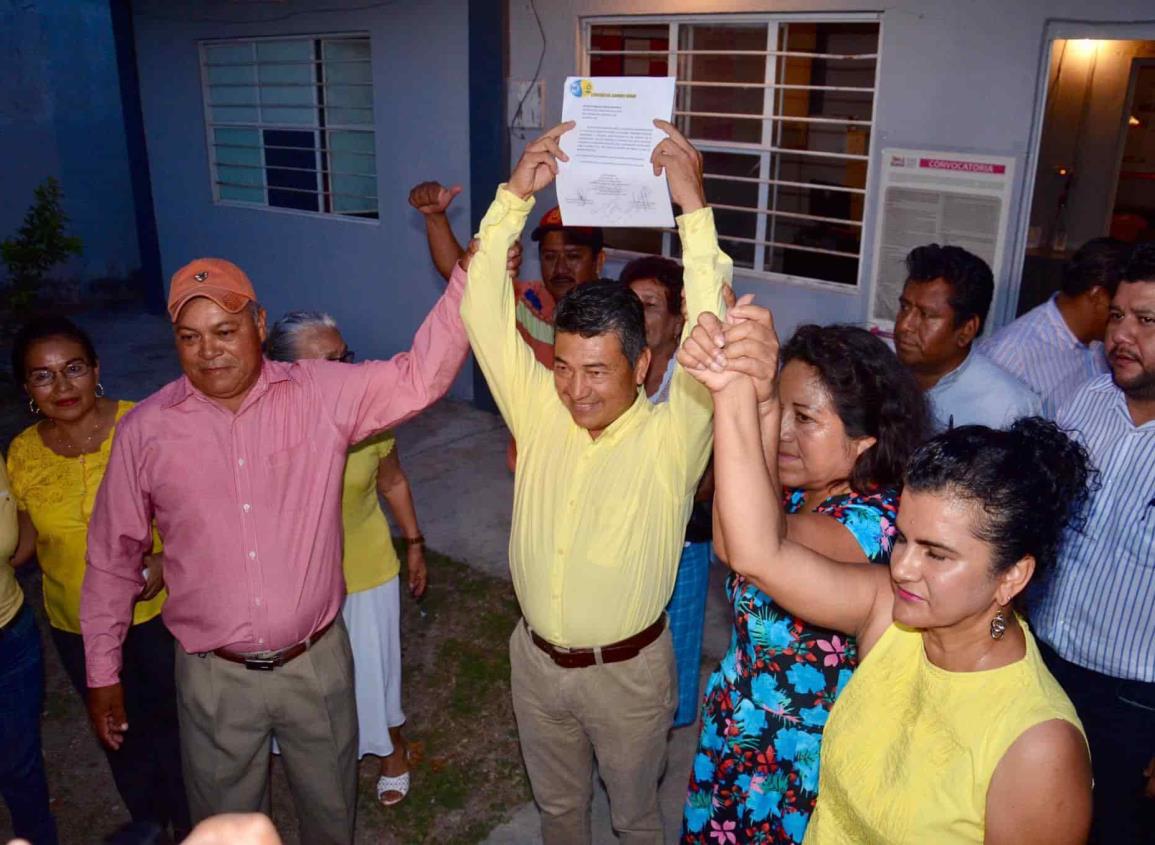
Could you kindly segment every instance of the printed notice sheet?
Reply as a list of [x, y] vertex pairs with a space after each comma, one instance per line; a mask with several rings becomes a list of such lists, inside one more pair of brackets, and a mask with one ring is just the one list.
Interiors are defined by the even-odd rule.
[[886, 333], [893, 328], [899, 298], [905, 282], [905, 257], [912, 248], [933, 242], [963, 247], [985, 260], [994, 270], [998, 300], [1014, 179], [1015, 160], [1009, 156], [888, 148], [882, 151], [880, 219], [876, 226], [873, 272], [871, 278], [871, 322]]
[[671, 120], [676, 80], [672, 77], [571, 77], [566, 80], [562, 116], [563, 121], [575, 120], [577, 126], [561, 137], [560, 145], [571, 161], [560, 163], [557, 191], [562, 219], [567, 226], [640, 227], [673, 227], [674, 219], [665, 173], [654, 177], [650, 157], [655, 146], [667, 135], [652, 124], [655, 118]]

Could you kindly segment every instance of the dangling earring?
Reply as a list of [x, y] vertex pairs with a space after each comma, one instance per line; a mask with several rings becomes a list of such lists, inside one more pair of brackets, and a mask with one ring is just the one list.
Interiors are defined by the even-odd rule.
[[997, 640], [1001, 639], [1006, 632], [1008, 623], [1006, 617], [1001, 609], [995, 613], [995, 615], [990, 624], [990, 635], [992, 639]]
[[96, 398], [102, 398], [105, 394], [102, 384], [98, 382], [95, 388], [95, 394]]
[[28, 405], [30, 413], [35, 416], [39, 416], [41, 412], [36, 404], [34, 399], [30, 397]]

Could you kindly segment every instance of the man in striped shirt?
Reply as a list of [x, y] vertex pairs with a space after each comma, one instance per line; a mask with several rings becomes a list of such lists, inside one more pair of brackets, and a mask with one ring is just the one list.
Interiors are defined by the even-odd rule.
[[1057, 411], [1056, 420], [1086, 447], [1100, 473], [1100, 487], [1092, 494], [1083, 530], [1067, 532], [1054, 574], [1035, 598], [1032, 621], [1044, 658], [1080, 713], [1091, 750], [1095, 783], [1093, 841], [1113, 844], [1150, 843], [1155, 830], [1155, 243], [1138, 247], [1124, 269], [1110, 311], [1104, 342], [1111, 373], [1089, 380]]
[[976, 346], [981, 352], [1030, 386], [1042, 399], [1044, 412], [1048, 417], [1087, 380], [1108, 372], [1102, 339], [1106, 328], [1111, 299], [1117, 287], [1122, 266], [1127, 256], [1127, 245], [1111, 238], [1096, 238], [1084, 244], [1064, 267], [1061, 290], [1047, 301], [1031, 310]]

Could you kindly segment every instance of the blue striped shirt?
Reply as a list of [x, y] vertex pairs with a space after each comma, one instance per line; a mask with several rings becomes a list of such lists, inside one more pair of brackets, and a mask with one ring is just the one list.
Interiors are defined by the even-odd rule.
[[1057, 412], [1057, 423], [1085, 446], [1099, 472], [1100, 489], [1093, 492], [1083, 532], [1068, 531], [1059, 555], [1057, 568], [1035, 599], [1032, 618], [1033, 630], [1065, 659], [1082, 667], [1118, 678], [1155, 682], [1155, 421], [1134, 425], [1123, 393], [1106, 374], [1087, 383]]
[[1053, 418], [1057, 408], [1088, 380], [1109, 371], [1102, 344], [1097, 340], [1088, 345], [1081, 342], [1071, 331], [1052, 297], [978, 344], [977, 348], [999, 365], [1019, 378], [1041, 397], [1045, 416]]

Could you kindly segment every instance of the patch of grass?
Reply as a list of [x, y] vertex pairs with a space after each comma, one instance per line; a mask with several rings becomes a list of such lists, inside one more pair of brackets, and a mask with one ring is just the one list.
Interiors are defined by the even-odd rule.
[[404, 802], [387, 809], [376, 802], [377, 759], [369, 756], [361, 763], [358, 841], [389, 843], [477, 843], [515, 807], [531, 799], [522, 764], [509, 694], [508, 639], [520, 615], [510, 583], [478, 572], [461, 563], [431, 551], [428, 556], [431, 587], [428, 595], [419, 605], [402, 592], [403, 704], [408, 721], [403, 731], [417, 758], [411, 765], [411, 792]]

